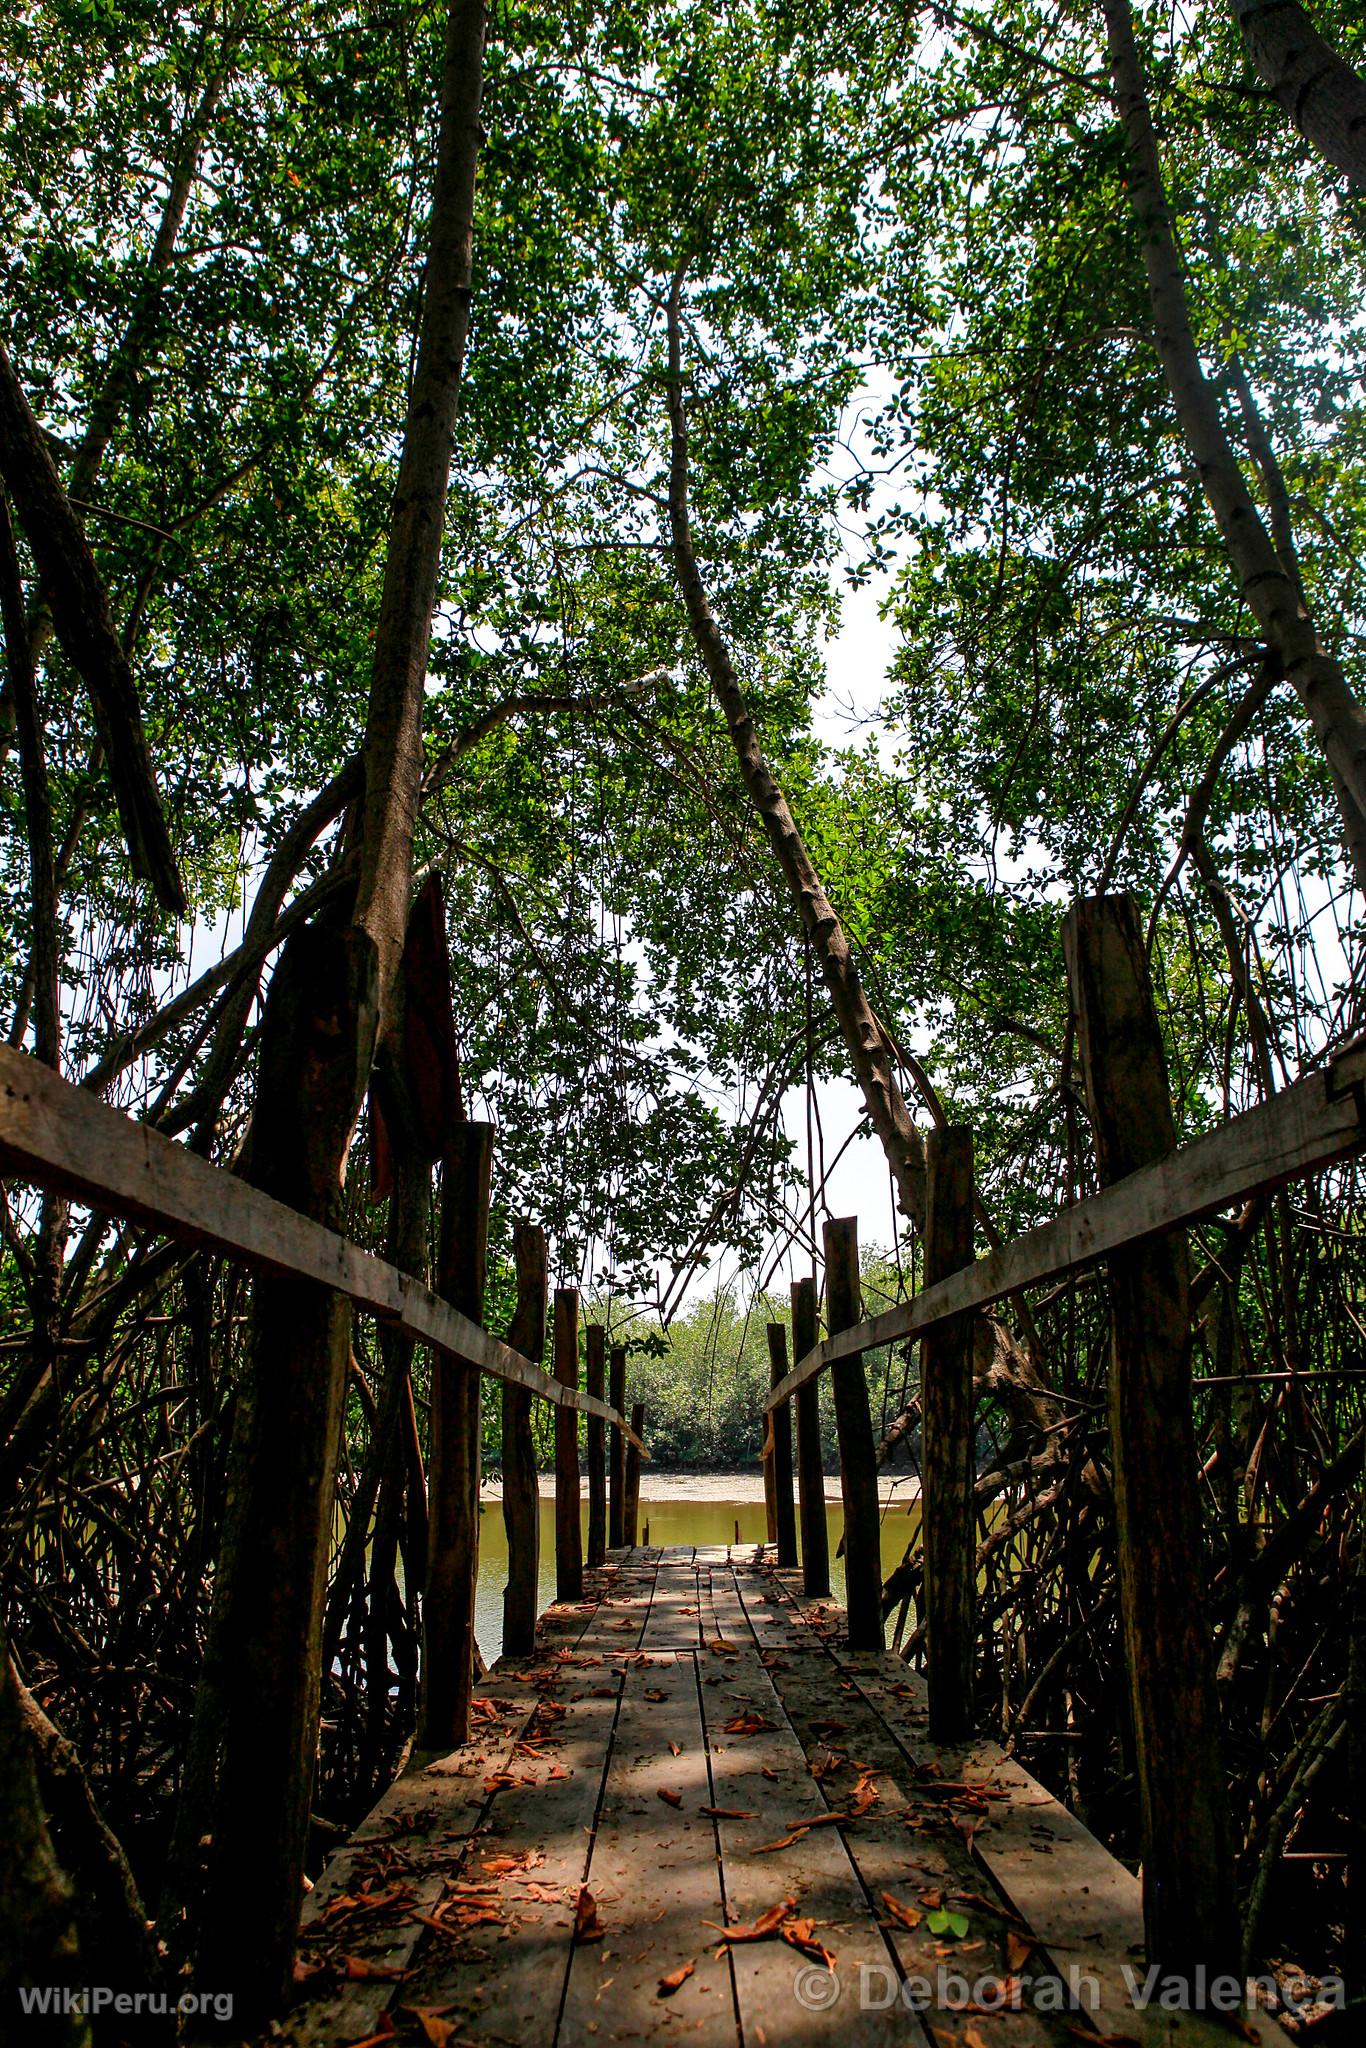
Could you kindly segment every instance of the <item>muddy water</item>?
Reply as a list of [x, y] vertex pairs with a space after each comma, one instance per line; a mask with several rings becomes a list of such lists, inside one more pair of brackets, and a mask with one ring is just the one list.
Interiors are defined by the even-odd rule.
[[[749, 1545], [764, 1541], [766, 1524], [763, 1500], [670, 1498], [641, 1500], [640, 1539], [658, 1545], [723, 1545], [734, 1541], [738, 1522], [740, 1543]], [[477, 1595], [476, 1628], [481, 1651], [490, 1664], [501, 1651], [502, 1603], [506, 1573], [507, 1547], [500, 1500], [486, 1500], [480, 1519], [480, 1562]], [[912, 1500], [883, 1505], [881, 1555], [884, 1577], [898, 1563], [919, 1525], [918, 1501]], [[554, 1600], [554, 1502], [543, 1495], [540, 1504], [540, 1604], [543, 1609]], [[837, 1553], [843, 1533], [843, 1511], [838, 1501], [826, 1503], [833, 1598], [842, 1603], [845, 1595], [844, 1563]], [[716, 1475], [709, 1475], [703, 1483], [710, 1494], [716, 1485]], [[581, 1515], [586, 1533], [586, 1504]]]

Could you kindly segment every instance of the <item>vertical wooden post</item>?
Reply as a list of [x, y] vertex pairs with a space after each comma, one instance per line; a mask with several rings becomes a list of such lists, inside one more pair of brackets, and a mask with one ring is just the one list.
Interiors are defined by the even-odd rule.
[[[429, 1521], [426, 1592], [423, 1607], [423, 1667], [418, 1747], [452, 1748], [468, 1739], [475, 1642], [474, 1624], [478, 1553], [478, 1507], [481, 1466], [480, 1376], [477, 1368], [441, 1352], [433, 1356], [428, 1487]], [[457, 1128], [442, 1163], [442, 1188], [436, 1291], [474, 1322], [483, 1321], [493, 1134], [491, 1124], [468, 1123]]]
[[[505, 1381], [502, 1388], [503, 1514], [508, 1546], [508, 1575], [504, 1593], [503, 1653], [512, 1657], [533, 1655], [539, 1598], [540, 1529], [539, 1488], [531, 1423], [531, 1392]], [[547, 1292], [547, 1253], [544, 1233], [539, 1227], [521, 1221], [514, 1226], [514, 1256], [517, 1284], [517, 1306], [507, 1342], [540, 1367], [545, 1347]]]
[[[603, 1563], [606, 1543], [606, 1425], [601, 1418], [590, 1415], [586, 1423], [588, 1490], [587, 1565], [596, 1569]], [[605, 1398], [605, 1329], [594, 1323], [586, 1328], [586, 1382], [588, 1394], [600, 1400]]]
[[[625, 1472], [623, 1496], [623, 1542], [626, 1547], [635, 1548], [638, 1538], [639, 1508], [641, 1474], [641, 1458], [639, 1449], [634, 1442], [628, 1442], [626, 1448]], [[644, 1427], [644, 1403], [638, 1401], [632, 1405], [630, 1419], [631, 1427], [637, 1437], [642, 1436]]]
[[[973, 1483], [975, 1424], [972, 1317], [958, 1316], [929, 1330], [921, 1341], [922, 1492], [921, 1507], [930, 1738], [951, 1744], [967, 1740], [973, 1728], [976, 1557]], [[957, 1125], [930, 1131], [927, 1138], [927, 1206], [924, 1243], [924, 1286], [929, 1286], [971, 1262], [973, 1254], [973, 1145], [970, 1127]]]
[[[850, 1649], [855, 1651], [884, 1649], [877, 1461], [864, 1364], [860, 1356], [837, 1361], [830, 1367], [839, 1447], [845, 1530], [846, 1602]], [[833, 1335], [859, 1322], [861, 1305], [856, 1219], [830, 1219], [824, 1226], [828, 1329]]]
[[[611, 1429], [609, 1443], [609, 1515], [608, 1546], [614, 1550], [623, 1546], [623, 1520], [626, 1443], [620, 1429], [614, 1425]], [[621, 1415], [625, 1416], [625, 1385], [626, 1351], [624, 1346], [613, 1346], [610, 1351], [609, 1368], [609, 1404]]]
[[[1202, 1535], [1191, 1397], [1188, 1252], [1185, 1232], [1175, 1232], [1111, 1254], [1107, 1265], [1112, 1331], [1109, 1404], [1121, 1615], [1138, 1771], [1142, 1833], [1147, 1963], [1188, 1977], [1198, 1966], [1238, 1974], [1239, 1954], [1229, 1823], [1208, 1632], [1200, 1581]], [[1169, 1153], [1176, 1144], [1168, 1081], [1137, 904], [1131, 896], [1083, 899], [1068, 913], [1063, 938], [1101, 1183], [1109, 1184]]]
[[[555, 1471], [556, 1595], [558, 1601], [577, 1601], [583, 1598], [583, 1560], [578, 1449], [578, 1411], [556, 1406], [554, 1425], [556, 1462]], [[565, 1386], [577, 1388], [579, 1380], [578, 1334], [579, 1295], [576, 1289], [556, 1288], [554, 1299], [554, 1376]]]
[[[816, 1599], [830, 1594], [829, 1546], [820, 1427], [818, 1381], [807, 1381], [796, 1393], [797, 1446], [803, 1585], [804, 1596]], [[805, 1278], [791, 1284], [792, 1346], [795, 1366], [819, 1341], [815, 1279]]]
[[[791, 1428], [791, 1403], [789, 1399], [769, 1413], [771, 1441], [769, 1464], [772, 1476], [774, 1509], [773, 1539], [777, 1548], [777, 1561], [780, 1568], [795, 1568], [798, 1560], [793, 1484]], [[785, 1327], [778, 1323], [770, 1323], [767, 1327], [770, 1368], [770, 1385], [775, 1386], [785, 1377], [788, 1369]]]

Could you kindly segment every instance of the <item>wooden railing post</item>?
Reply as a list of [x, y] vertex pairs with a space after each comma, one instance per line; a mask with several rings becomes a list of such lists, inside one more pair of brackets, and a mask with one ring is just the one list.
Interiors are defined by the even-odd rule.
[[[635, 1548], [638, 1538], [641, 1475], [641, 1454], [636, 1442], [627, 1441], [623, 1496], [623, 1544], [629, 1548]], [[631, 1407], [630, 1426], [636, 1437], [643, 1437], [645, 1411], [643, 1402], [636, 1401]]]
[[[972, 1318], [964, 1315], [939, 1324], [921, 1340], [922, 1493], [921, 1516], [930, 1736], [942, 1744], [966, 1741], [973, 1728], [976, 1554], [974, 1500], [975, 1409]], [[973, 1145], [970, 1127], [959, 1125], [929, 1131], [927, 1139], [927, 1206], [924, 1243], [924, 1285], [930, 1285], [971, 1262], [973, 1251]]]
[[[1207, 1623], [1201, 1587], [1202, 1534], [1191, 1389], [1188, 1252], [1184, 1231], [1111, 1253], [1107, 1268], [1112, 1330], [1109, 1401], [1120, 1607], [1139, 1778], [1147, 1961], [1168, 1973], [1239, 1972], [1231, 1838]], [[1102, 1183], [1112, 1183], [1174, 1149], [1175, 1133], [1165, 1061], [1137, 905], [1129, 895], [1080, 900], [1065, 920], [1064, 941], [1081, 1061]]]
[[[426, 1593], [423, 1605], [423, 1654], [419, 1748], [452, 1748], [468, 1739], [475, 1641], [474, 1624], [478, 1555], [478, 1510], [481, 1467], [480, 1375], [478, 1368], [440, 1352], [433, 1357], [428, 1498], [429, 1522]], [[472, 1321], [483, 1324], [493, 1133], [491, 1124], [468, 1123], [456, 1128], [443, 1162], [437, 1277], [437, 1291]]]
[[[558, 1601], [579, 1601], [583, 1596], [583, 1566], [577, 1414], [573, 1409], [555, 1408], [555, 1486], [556, 1596]], [[554, 1377], [566, 1386], [577, 1388], [579, 1379], [578, 1333], [579, 1294], [576, 1289], [556, 1288], [554, 1298]]]
[[[623, 1523], [626, 1441], [620, 1428], [613, 1425], [610, 1432], [609, 1451], [609, 1514], [608, 1542], [611, 1549], [621, 1548], [624, 1542]], [[621, 1415], [625, 1416], [625, 1387], [626, 1351], [624, 1346], [613, 1346], [610, 1351], [609, 1368], [609, 1404]]]
[[[586, 1426], [586, 1456], [588, 1483], [587, 1565], [591, 1568], [601, 1567], [604, 1559], [606, 1542], [606, 1425], [602, 1418], [589, 1415]], [[605, 1398], [605, 1330], [601, 1324], [591, 1324], [585, 1331], [586, 1392], [600, 1400]]]
[[[504, 1595], [503, 1654], [527, 1657], [534, 1653], [539, 1596], [540, 1521], [539, 1487], [531, 1425], [531, 1392], [506, 1381], [502, 1384], [503, 1512], [508, 1548], [508, 1575]], [[514, 1227], [514, 1255], [517, 1283], [517, 1310], [506, 1341], [540, 1366], [546, 1345], [547, 1259], [545, 1233], [537, 1226], [520, 1222]]]
[[[776, 1545], [779, 1568], [794, 1568], [798, 1561], [795, 1508], [794, 1504], [791, 1429], [791, 1404], [785, 1401], [772, 1410], [768, 1419], [770, 1446], [766, 1467], [772, 1482], [773, 1528], [771, 1539]], [[776, 1386], [788, 1370], [785, 1327], [778, 1322], [767, 1325], [771, 1386]]]
[[[796, 1396], [797, 1445], [803, 1584], [804, 1596], [816, 1599], [830, 1594], [828, 1523], [826, 1516], [820, 1424], [818, 1382], [813, 1380], [800, 1387]], [[819, 1341], [815, 1279], [805, 1278], [791, 1284], [792, 1347], [795, 1362], [799, 1362]]]
[[[830, 1367], [840, 1456], [845, 1532], [846, 1608], [851, 1651], [885, 1649], [882, 1615], [882, 1583], [876, 1446], [872, 1428], [865, 1369], [860, 1357], [838, 1360]], [[827, 1220], [823, 1230], [826, 1265], [827, 1322], [832, 1335], [859, 1322], [861, 1306], [856, 1219]]]

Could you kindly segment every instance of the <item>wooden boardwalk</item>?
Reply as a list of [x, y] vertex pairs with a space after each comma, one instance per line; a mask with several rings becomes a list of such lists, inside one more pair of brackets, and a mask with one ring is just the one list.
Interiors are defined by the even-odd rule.
[[[899, 1659], [842, 1648], [840, 1609], [802, 1603], [796, 1574], [777, 1572], [769, 1552], [678, 1549], [614, 1553], [580, 1606], [555, 1606], [542, 1618], [537, 1656], [500, 1662], [478, 1689], [479, 1739], [443, 1759], [417, 1759], [332, 1862], [308, 1902], [300, 1954], [301, 2001], [284, 2033], [300, 2048], [351, 2048], [362, 2041], [569, 2047], [678, 2037], [713, 2048], [779, 2048], [787, 2042], [905, 2043], [926, 2048], [1056, 2048], [1089, 2031], [1143, 2043], [1226, 2044], [1240, 2035], [1215, 2020], [1132, 2006], [1124, 1969], [1141, 1973], [1142, 1915], [1138, 1884], [1047, 1791], [989, 1744], [947, 1753], [928, 1744], [923, 1686]], [[1243, 2037], [1285, 2044], [1281, 2030], [1256, 2014]], [[1049, 2011], [1072, 1971], [1083, 2010]], [[1014, 2010], [984, 2010], [1013, 1982], [1022, 1987]], [[931, 1925], [945, 1908], [967, 1919], [966, 1933]], [[734, 1924], [771, 1930], [759, 1939], [723, 1940]]]

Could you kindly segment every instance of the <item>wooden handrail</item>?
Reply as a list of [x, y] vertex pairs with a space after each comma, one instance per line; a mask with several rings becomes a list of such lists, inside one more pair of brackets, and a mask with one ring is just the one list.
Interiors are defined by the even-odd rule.
[[209, 1247], [255, 1270], [287, 1274], [328, 1286], [408, 1335], [555, 1405], [603, 1416], [648, 1454], [618, 1410], [552, 1378], [407, 1274], [172, 1141], [76, 1088], [30, 1057], [0, 1045], [0, 1172], [152, 1226], [175, 1239]]
[[1191, 1223], [1236, 1201], [1324, 1167], [1356, 1151], [1366, 1139], [1366, 1038], [1357, 1038], [1322, 1067], [1245, 1114], [1065, 1210], [1056, 1217], [888, 1311], [826, 1339], [807, 1352], [769, 1395], [765, 1407], [772, 1409], [837, 1360], [920, 1335], [952, 1315], [984, 1308], [1000, 1299], [1088, 1265], [1121, 1246]]

